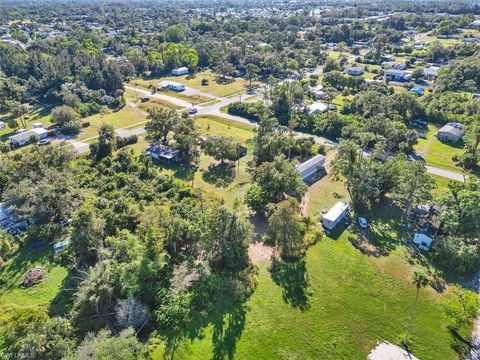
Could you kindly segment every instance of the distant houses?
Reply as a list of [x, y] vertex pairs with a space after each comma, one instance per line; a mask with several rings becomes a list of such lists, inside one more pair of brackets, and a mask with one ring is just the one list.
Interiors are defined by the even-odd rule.
[[46, 129], [42, 128], [35, 128], [30, 130], [18, 133], [9, 137], [9, 139], [13, 147], [20, 147], [29, 144], [32, 137], [36, 137], [39, 140], [43, 139], [47, 137], [48, 137], [48, 132]]
[[177, 76], [185, 75], [189, 73], [189, 71], [187, 67], [180, 67], [172, 70], [172, 75]]
[[449, 141], [455, 143], [457, 142], [463, 137], [464, 133], [464, 127], [462, 124], [455, 122], [449, 122], [440, 129], [437, 133], [437, 138], [440, 140]]
[[166, 81], [162, 81], [156, 85], [157, 90], [167, 90], [171, 91], [180, 92], [184, 91], [186, 88], [184, 84], [172, 81], [164, 80]]
[[303, 181], [304, 180], [305, 180], [319, 171], [324, 171], [325, 157], [324, 155], [318, 154], [310, 159], [298, 165], [297, 166], [296, 168], [300, 175]]

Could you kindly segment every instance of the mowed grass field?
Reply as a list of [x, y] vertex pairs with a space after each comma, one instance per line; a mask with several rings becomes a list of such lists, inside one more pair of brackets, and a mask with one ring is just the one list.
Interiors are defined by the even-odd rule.
[[[48, 308], [50, 304], [57, 296], [61, 291], [68, 274], [68, 270], [60, 264], [54, 262], [52, 256], [52, 250], [51, 246], [46, 246], [38, 248], [30, 246], [25, 246], [14, 255], [1, 270], [0, 274], [4, 282], [0, 290], [0, 305], [37, 306]], [[28, 288], [24, 288], [19, 285], [27, 271], [38, 266], [44, 268], [47, 277], [39, 284]]]
[[418, 139], [418, 143], [415, 147], [416, 152], [422, 156], [426, 161], [428, 165], [459, 173], [465, 173], [462, 168], [456, 165], [452, 158], [455, 155], [461, 155], [463, 152], [463, 145], [461, 142], [454, 144], [438, 140], [435, 135], [438, 131], [439, 127], [430, 124], [428, 132], [426, 134], [428, 139]]
[[[325, 238], [308, 250], [305, 260], [286, 267], [280, 276], [272, 277], [267, 263], [259, 268], [258, 287], [252, 296], [243, 306], [226, 309], [223, 301], [219, 299], [218, 309], [219, 315], [195, 338], [184, 338], [178, 342], [173, 359], [210, 359], [222, 354], [232, 354], [237, 359], [364, 359], [379, 340], [386, 340], [398, 344], [405, 330], [415, 295], [415, 289], [410, 280], [414, 268], [406, 262], [402, 248], [396, 250], [386, 257], [368, 257], [352, 246], [345, 231], [337, 240]], [[423, 360], [458, 359], [451, 347], [451, 336], [442, 323], [442, 312], [440, 304], [443, 298], [449, 296], [448, 290], [442, 294], [437, 293], [429, 286], [420, 292], [416, 318], [411, 337], [413, 354]]]
[[[242, 78], [234, 78], [231, 82], [223, 83], [216, 82], [217, 75], [210, 71], [198, 72], [193, 76], [186, 75], [162, 77], [143, 79], [135, 79], [129, 82], [131, 85], [136, 84], [141, 87], [148, 88], [152, 85], [154, 85], [161, 81], [166, 80], [174, 81], [182, 83], [186, 86], [215, 96], [223, 97], [237, 93], [245, 90], [249, 82]], [[208, 79], [208, 86], [202, 86], [201, 83], [203, 79]]]

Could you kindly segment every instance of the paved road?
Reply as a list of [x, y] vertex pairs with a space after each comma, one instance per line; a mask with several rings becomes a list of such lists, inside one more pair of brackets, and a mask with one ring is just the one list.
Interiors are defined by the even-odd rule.
[[453, 180], [459, 181], [464, 183], [467, 177], [462, 174], [457, 173], [446, 170], [441, 169], [429, 166], [426, 166], [427, 170], [427, 174], [428, 173]]
[[[256, 125], [257, 123], [251, 120], [245, 118], [224, 113], [221, 110], [221, 108], [239, 100], [246, 95], [244, 93], [237, 96], [227, 97], [215, 97], [209, 94], [211, 98], [218, 101], [210, 105], [202, 106], [197, 106], [198, 111], [197, 115], [212, 115], [222, 117], [234, 121], [249, 125]], [[145, 95], [152, 98], [157, 98], [166, 101], [183, 108], [191, 108], [192, 104], [187, 101], [174, 97], [163, 94], [153, 93], [151, 91], [133, 87], [125, 84], [125, 89], [134, 90], [141, 94]], [[457, 173], [429, 166], [427, 166], [427, 172], [431, 174], [457, 181], [464, 182], [466, 178], [464, 175]], [[295, 132], [296, 136], [312, 136], [318, 144], [335, 147], [337, 143], [331, 140], [321, 137], [299, 132]], [[139, 135], [145, 132], [144, 127], [140, 127], [133, 130], [117, 129], [117, 133], [121, 136]], [[88, 144], [83, 143], [70, 140], [75, 149], [79, 153], [88, 152]], [[199, 94], [206, 95], [205, 93], [198, 91]]]

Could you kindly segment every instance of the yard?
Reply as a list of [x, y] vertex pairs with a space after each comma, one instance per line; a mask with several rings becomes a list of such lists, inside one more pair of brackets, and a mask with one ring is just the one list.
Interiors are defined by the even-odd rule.
[[[337, 241], [326, 238], [310, 248], [304, 261], [283, 265], [280, 272], [270, 273], [268, 264], [261, 265], [259, 271], [259, 283], [255, 292], [245, 304], [232, 304], [218, 298], [218, 313], [211, 318], [208, 326], [192, 337], [180, 339], [176, 346], [175, 359], [196, 359], [219, 358], [235, 354], [235, 358], [282, 359], [364, 359], [379, 339], [398, 343], [404, 333], [415, 295], [415, 287], [411, 284], [410, 277], [415, 267], [408, 263], [401, 247], [382, 257], [365, 256], [348, 241], [348, 233], [344, 232]], [[429, 286], [420, 292], [416, 319], [411, 337], [413, 354], [423, 360], [434, 359], [458, 359], [451, 347], [453, 339], [442, 323], [440, 300], [449, 296], [449, 292], [439, 293]]]
[[[4, 283], [1, 288], [0, 295], [0, 305], [36, 306], [40, 306], [48, 308], [52, 302], [60, 293], [68, 274], [68, 270], [60, 264], [54, 262], [52, 258], [52, 247], [47, 245], [42, 247], [25, 246], [14, 256], [7, 263], [0, 272], [1, 278]], [[44, 268], [46, 273], [46, 279], [39, 284], [28, 288], [23, 288], [19, 284], [26, 272], [36, 266], [40, 266]]]
[[[45, 124], [43, 125], [48, 126], [51, 124], [50, 117], [51, 107], [47, 105], [43, 106], [33, 107], [28, 114], [28, 118], [24, 117], [27, 123], [27, 129], [30, 129], [33, 123], [39, 122]], [[6, 141], [9, 136], [14, 135], [14, 129], [12, 129], [8, 126], [8, 122], [9, 114], [0, 115], [0, 120], [6, 123], [6, 127], [0, 130], [0, 141]], [[17, 120], [19, 128], [22, 128], [22, 124], [19, 118]]]
[[[200, 189], [208, 197], [214, 198], [223, 202], [228, 206], [232, 206], [237, 198], [242, 200], [250, 184], [248, 173], [246, 171], [247, 162], [251, 160], [252, 156], [252, 148], [249, 141], [254, 135], [252, 126], [241, 124], [230, 120], [212, 116], [200, 116], [196, 118], [196, 123], [202, 135], [206, 136], [211, 135], [228, 136], [248, 148], [248, 154], [244, 157], [240, 159], [240, 170], [238, 171], [236, 162], [235, 167], [226, 165], [221, 167], [212, 157], [205, 155], [202, 151], [199, 167], [193, 176], [193, 184], [195, 188]], [[167, 165], [159, 163], [168, 172], [191, 183], [192, 181], [192, 176], [190, 168], [179, 165]], [[148, 143], [143, 136], [140, 136], [138, 143], [130, 146], [135, 152], [139, 153], [147, 148]]]
[[[152, 85], [154, 85], [161, 81], [166, 80], [174, 81], [182, 83], [186, 86], [206, 93], [220, 97], [223, 97], [237, 93], [245, 90], [248, 83], [245, 79], [239, 78], [235, 78], [230, 82], [225, 83], [217, 82], [217, 75], [209, 71], [206, 71], [195, 74], [193, 77], [188, 75], [163, 77], [140, 79], [135, 79], [130, 82], [131, 85], [136, 84], [141, 87], [148, 88]], [[208, 80], [208, 85], [204, 86], [201, 83], [203, 79]]]
[[426, 134], [428, 139], [418, 139], [418, 143], [415, 147], [416, 152], [424, 158], [428, 165], [459, 173], [465, 173], [462, 168], [457, 166], [454, 162], [452, 158], [455, 155], [459, 155], [463, 153], [463, 145], [460, 141], [458, 144], [452, 144], [438, 140], [435, 136], [439, 128], [436, 126], [430, 124], [428, 132]]

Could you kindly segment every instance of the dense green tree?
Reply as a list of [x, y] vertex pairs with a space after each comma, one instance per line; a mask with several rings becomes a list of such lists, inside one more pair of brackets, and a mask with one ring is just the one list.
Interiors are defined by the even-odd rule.
[[157, 109], [150, 109], [148, 117], [149, 121], [146, 125], [145, 128], [147, 132], [147, 139], [154, 141], [159, 141], [164, 144], [168, 144], [168, 137], [169, 133], [173, 130], [174, 126], [179, 122], [179, 117], [178, 113], [174, 110], [170, 110], [163, 108]]
[[211, 265], [220, 272], [227, 271], [238, 271], [244, 268], [248, 265], [248, 248], [252, 235], [252, 226], [236, 209], [232, 212], [221, 206], [218, 210], [214, 210], [208, 222], [208, 229], [206, 235], [206, 239]]
[[210, 136], [207, 141], [205, 145], [205, 153], [210, 156], [212, 156], [215, 160], [219, 161], [223, 164], [225, 160], [234, 161], [238, 158], [237, 149], [238, 144], [230, 137], [214, 136]]
[[303, 222], [299, 214], [299, 204], [297, 200], [293, 198], [290, 198], [279, 203], [273, 207], [273, 211], [269, 218], [269, 231], [271, 238], [277, 246], [282, 257], [288, 259], [298, 259], [303, 254], [304, 248], [304, 237], [306, 230], [306, 226]]

